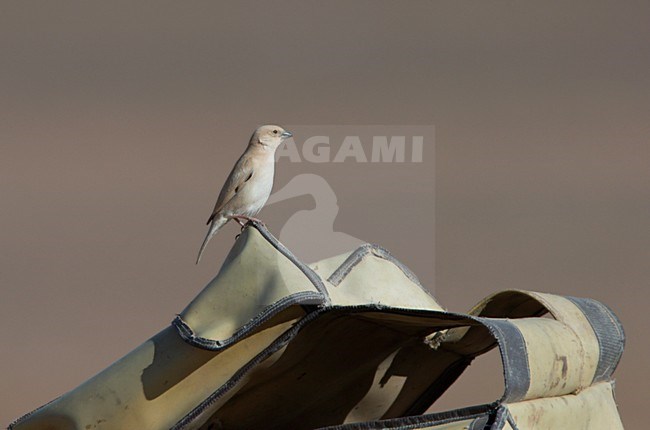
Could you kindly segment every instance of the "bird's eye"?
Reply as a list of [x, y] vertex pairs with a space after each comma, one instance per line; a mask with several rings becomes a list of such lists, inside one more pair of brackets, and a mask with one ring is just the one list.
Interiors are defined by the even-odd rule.
[[277, 134], [278, 132], [278, 130], [273, 130], [273, 134]]

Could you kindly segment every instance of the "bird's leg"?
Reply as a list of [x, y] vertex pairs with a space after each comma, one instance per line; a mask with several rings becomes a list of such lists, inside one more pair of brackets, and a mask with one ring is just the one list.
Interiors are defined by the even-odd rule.
[[233, 219], [243, 228], [245, 225], [245, 223], [240, 219], [244, 217], [242, 217], [237, 215], [234, 215], [227, 218], [232, 219]]
[[265, 227], [266, 227], [265, 223], [261, 220], [257, 218], [244, 215], [237, 215], [237, 217], [248, 221], [251, 222], [256, 222], [260, 224]]
[[[234, 215], [232, 216], [230, 216], [229, 219], [233, 219], [240, 225], [240, 229], [243, 233], [244, 228], [245, 230], [246, 223], [241, 220], [243, 219], [247, 219], [242, 217], [244, 216]], [[238, 234], [235, 239], [236, 239], [240, 236]]]
[[245, 225], [245, 223], [241, 220], [245, 220], [249, 222], [256, 222], [260, 224], [265, 227], [266, 227], [265, 223], [261, 220], [257, 218], [244, 215], [233, 215], [228, 217], [229, 219], [233, 219], [241, 226], [242, 230], [244, 229]]

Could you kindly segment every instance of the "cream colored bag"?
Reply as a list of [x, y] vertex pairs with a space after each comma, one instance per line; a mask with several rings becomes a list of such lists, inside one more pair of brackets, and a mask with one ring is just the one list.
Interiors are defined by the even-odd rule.
[[[597, 301], [522, 291], [506, 291], [487, 298], [466, 315], [445, 312], [420, 284], [414, 274], [380, 247], [366, 245], [348, 255], [337, 256], [306, 267], [261, 226], [256, 224], [244, 230], [215, 278], [169, 326], [83, 385], [12, 423], [10, 429], [310, 429], [314, 428], [367, 429], [392, 428], [471, 429], [622, 429], [614, 400], [611, 377], [623, 351], [624, 338], [621, 325], [610, 310]], [[506, 392], [492, 403], [438, 414], [423, 414], [475, 359], [496, 346], [501, 351]]]

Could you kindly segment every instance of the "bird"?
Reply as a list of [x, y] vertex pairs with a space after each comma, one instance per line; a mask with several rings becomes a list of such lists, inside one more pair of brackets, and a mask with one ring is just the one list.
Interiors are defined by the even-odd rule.
[[197, 257], [196, 264], [200, 262], [201, 256], [209, 241], [229, 220], [233, 219], [242, 227], [246, 224], [241, 220], [262, 222], [255, 217], [264, 206], [270, 195], [273, 185], [275, 165], [275, 152], [282, 142], [292, 137], [292, 133], [277, 125], [262, 125], [256, 129], [251, 137], [247, 147], [231, 171], [220, 192], [212, 213], [208, 219], [209, 230], [202, 243]]

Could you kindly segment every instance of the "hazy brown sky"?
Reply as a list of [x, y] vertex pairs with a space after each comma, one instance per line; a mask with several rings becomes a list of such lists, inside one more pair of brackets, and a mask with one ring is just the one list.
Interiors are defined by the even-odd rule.
[[[237, 230], [229, 225], [213, 242], [200, 267], [193, 264], [216, 193], [255, 126], [262, 123], [303, 124], [435, 124], [435, 193], [422, 193], [423, 184], [402, 173], [381, 175], [330, 164], [303, 166], [359, 198], [340, 200], [336, 229], [387, 247], [432, 287], [443, 306], [464, 312], [483, 297], [500, 289], [519, 288], [590, 297], [606, 302], [621, 316], [629, 340], [617, 374], [617, 398], [625, 426], [635, 428], [644, 425], [650, 349], [645, 318], [650, 283], [650, 5], [646, 2], [384, 2], [375, 0], [348, 2], [205, 3], [153, 2], [4, 2], [0, 8], [0, 144], [1, 342], [0, 381], [5, 395], [0, 407], [2, 425], [83, 382], [167, 325], [216, 272]], [[306, 196], [266, 208], [261, 215], [275, 234], [294, 211], [314, 205]], [[283, 161], [278, 167], [277, 189], [289, 180], [294, 167]], [[435, 194], [435, 243], [422, 242], [433, 228], [423, 222], [433, 211]], [[461, 406], [462, 391], [448, 407]], [[435, 269], [429, 262], [435, 248]]]

